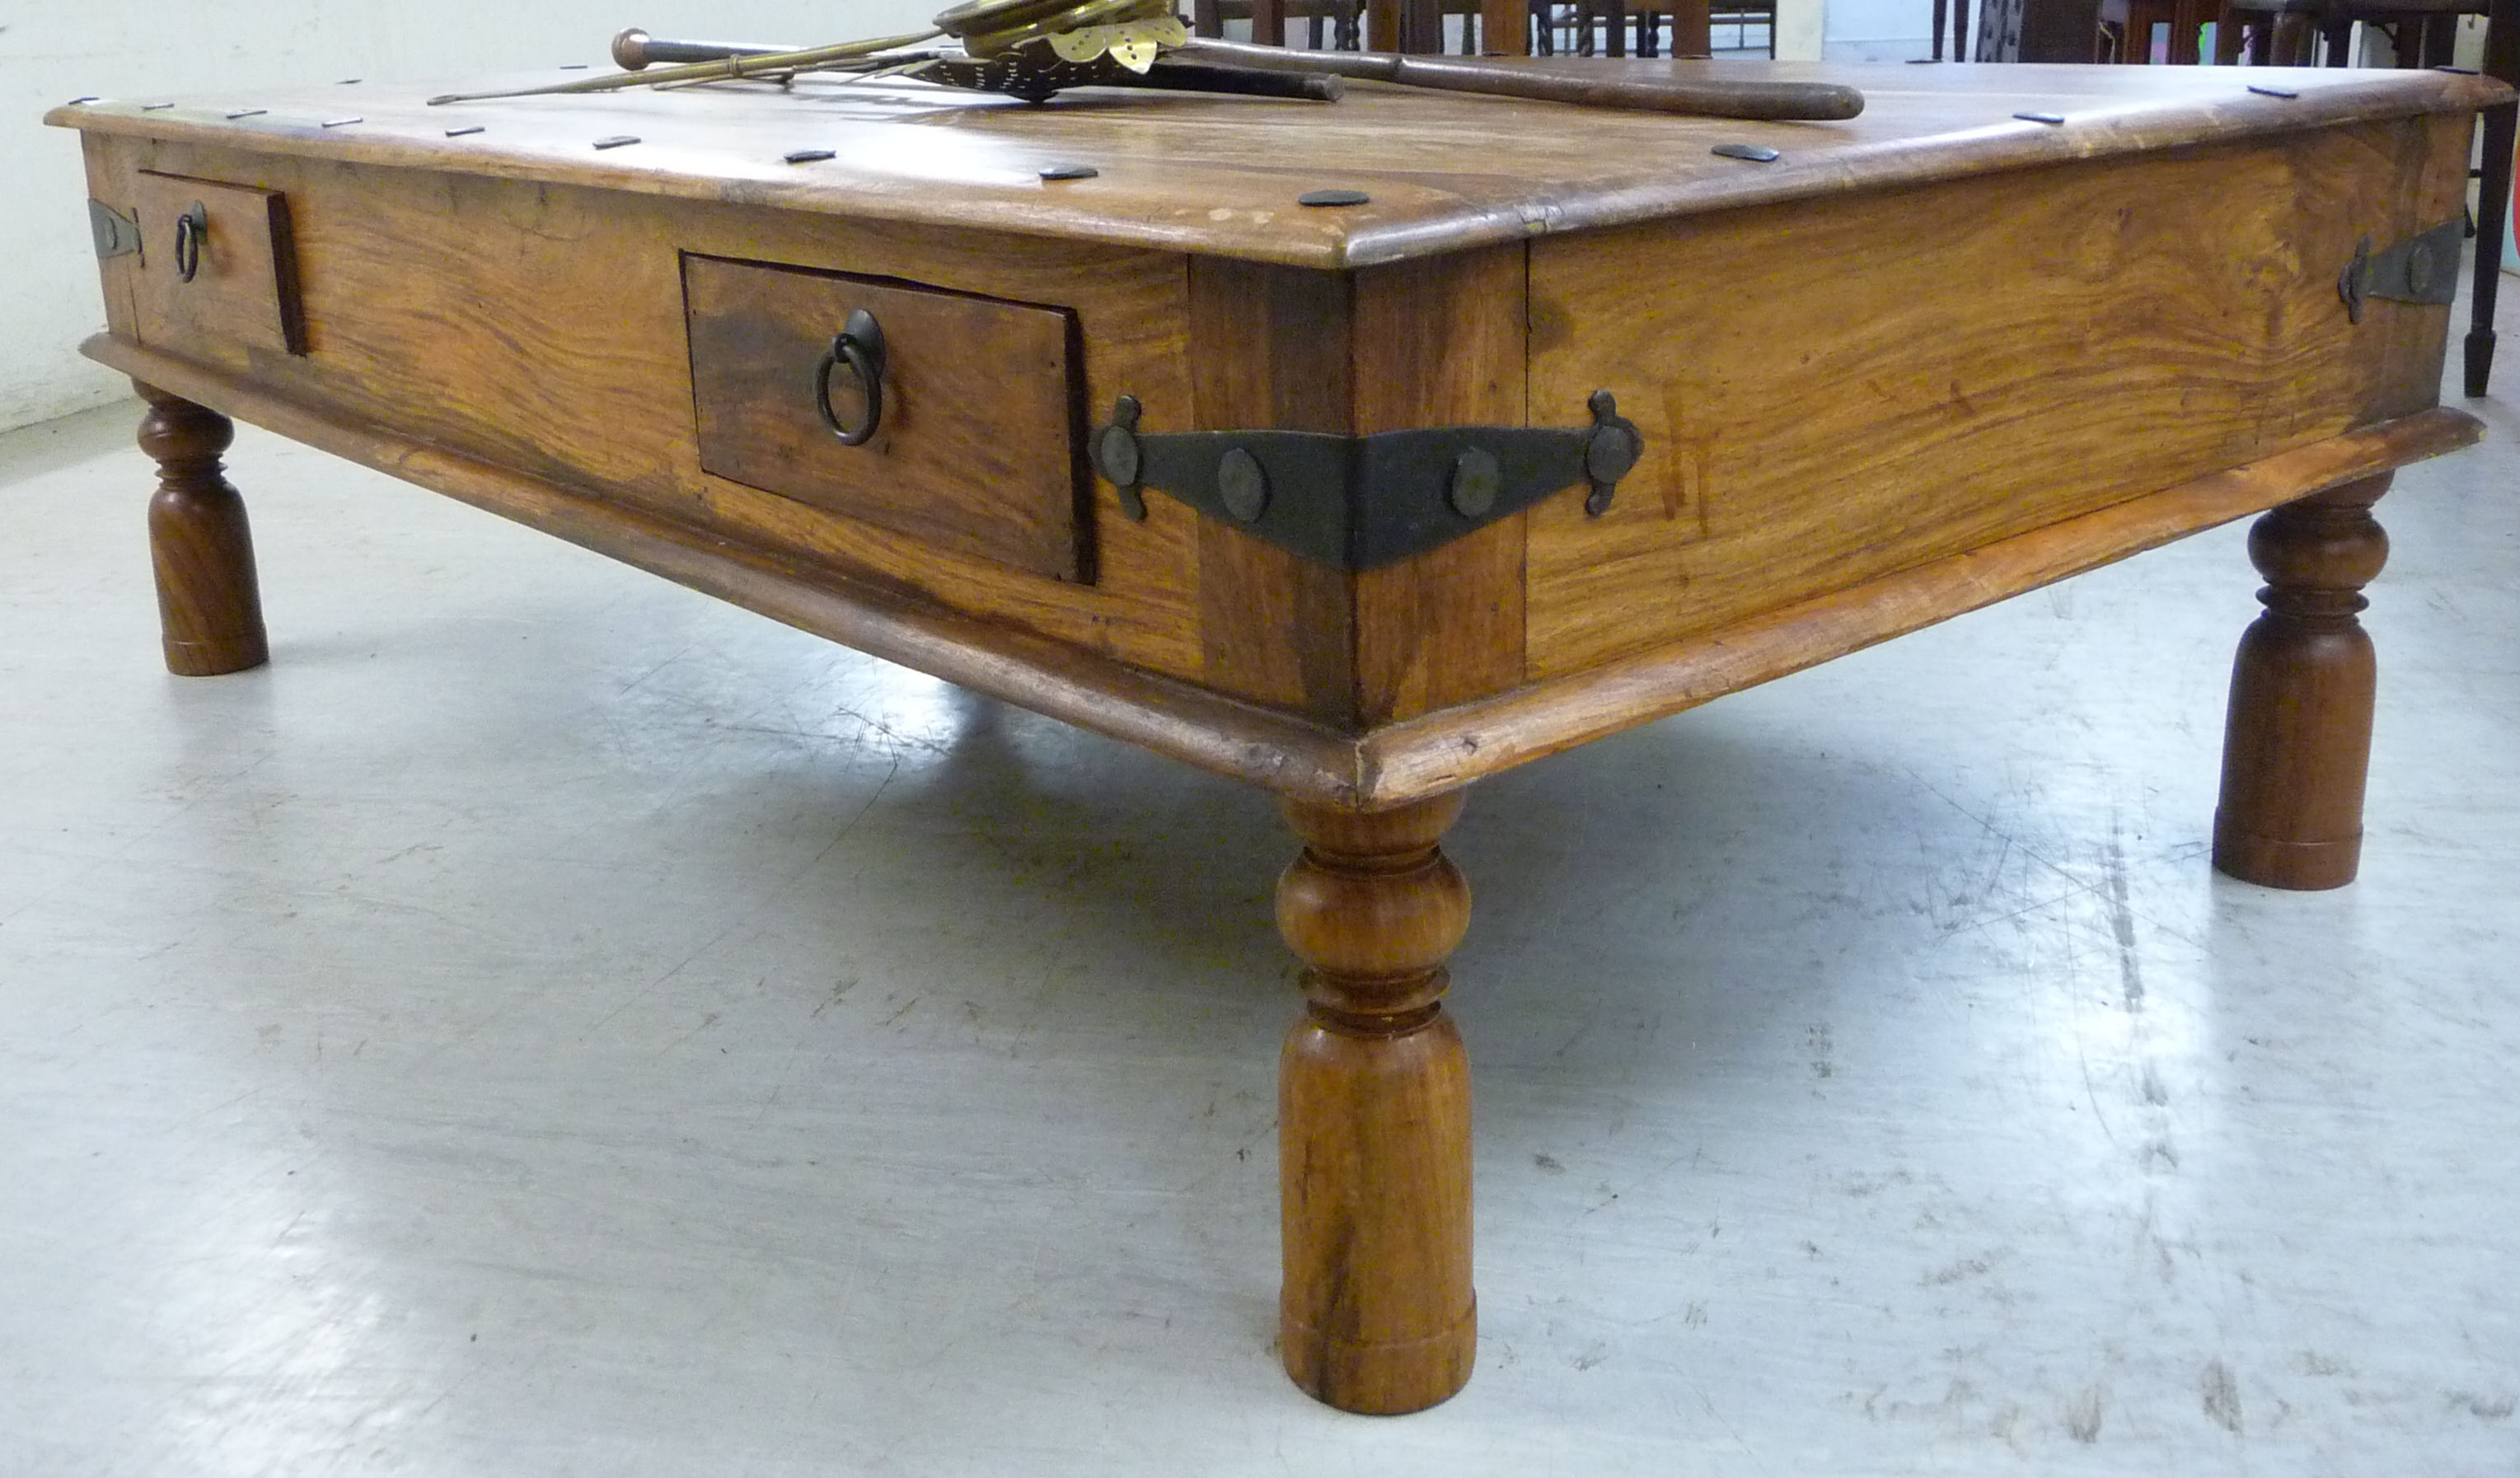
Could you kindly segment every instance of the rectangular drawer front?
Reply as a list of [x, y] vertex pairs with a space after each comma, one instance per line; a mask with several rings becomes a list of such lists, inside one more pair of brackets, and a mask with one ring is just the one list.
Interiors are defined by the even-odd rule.
[[[145, 345], [240, 366], [256, 350], [302, 355], [305, 341], [286, 199], [276, 191], [142, 171], [136, 176], [135, 206], [143, 244], [135, 299], [137, 335]], [[189, 230], [178, 225], [188, 213], [201, 224]], [[198, 237], [179, 253], [179, 236]], [[188, 258], [195, 269], [187, 282], [182, 269]]]
[[[1085, 579], [1083, 409], [1072, 313], [868, 278], [686, 254], [683, 275], [701, 467], [709, 473], [865, 520], [951, 550], [1069, 581]], [[880, 413], [872, 438], [846, 445], [816, 407], [818, 370], [853, 312], [872, 313], [881, 333]], [[858, 427], [865, 410], [852, 374], [842, 367], [830, 374], [831, 406], [843, 426]]]

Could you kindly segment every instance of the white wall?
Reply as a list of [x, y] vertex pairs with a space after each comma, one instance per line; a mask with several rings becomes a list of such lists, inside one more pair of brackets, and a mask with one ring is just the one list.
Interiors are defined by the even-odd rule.
[[[1932, 0], [1827, 0], [1821, 56], [1829, 61], [1869, 62], [1898, 62], [1931, 56]], [[1971, 0], [1970, 11], [1973, 31], [1980, 0]]]
[[948, 0], [13, 0], [0, 10], [0, 429], [46, 419], [128, 394], [128, 383], [75, 355], [75, 343], [103, 326], [103, 312], [84, 210], [85, 190], [75, 135], [39, 126], [43, 112], [73, 97], [212, 92], [241, 98], [253, 87], [327, 82], [344, 78], [454, 78], [567, 61], [600, 62], [610, 33], [635, 22], [659, 35], [817, 43], [916, 29]]

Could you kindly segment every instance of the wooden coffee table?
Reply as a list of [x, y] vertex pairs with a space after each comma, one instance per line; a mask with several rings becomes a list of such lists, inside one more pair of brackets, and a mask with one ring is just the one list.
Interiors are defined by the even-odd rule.
[[905, 83], [766, 85], [424, 107], [433, 88], [360, 86], [74, 103], [50, 119], [82, 130], [109, 325], [86, 351], [141, 382], [160, 483], [150, 514], [169, 666], [207, 676], [266, 659], [246, 516], [220, 467], [234, 416], [557, 534], [832, 640], [1277, 792], [1303, 847], [1277, 895], [1309, 1000], [1282, 1058], [1282, 1359], [1304, 1390], [1352, 1411], [1406, 1412], [1457, 1391], [1473, 1361], [1467, 1060], [1440, 1002], [1470, 893], [1437, 844], [1476, 780], [2251, 513], [2266, 612], [2241, 640], [2215, 863], [2275, 887], [2339, 886], [2355, 873], [2373, 681], [2359, 594], [2386, 554], [2369, 511], [2396, 467], [2472, 442], [2478, 424], [2437, 404], [2474, 113], [2510, 94], [2472, 75], [2213, 68], [1777, 67], [1766, 74], [1855, 83], [1870, 107], [1847, 124], [1748, 124], [1358, 86], [1336, 104], [1086, 91], [1040, 108]]

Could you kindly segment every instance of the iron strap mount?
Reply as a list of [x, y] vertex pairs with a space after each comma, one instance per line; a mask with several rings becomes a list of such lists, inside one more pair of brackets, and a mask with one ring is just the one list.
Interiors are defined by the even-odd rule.
[[1095, 470], [1118, 488], [1124, 511], [1134, 519], [1146, 516], [1142, 489], [1158, 489], [1211, 517], [1232, 523], [1307, 560], [1351, 571], [1374, 568], [1428, 552], [1578, 483], [1588, 484], [1587, 514], [1606, 512], [1619, 482], [1642, 456], [1643, 438], [1634, 424], [1618, 415], [1612, 393], [1598, 389], [1587, 401], [1593, 424], [1580, 427], [1452, 426], [1357, 435], [1284, 430], [1233, 430], [1148, 433], [1137, 430], [1142, 406], [1133, 396], [1119, 396], [1111, 421], [1094, 431], [1090, 445]]
[[2376, 253], [2367, 235], [2360, 240], [2353, 257], [2339, 274], [2339, 294], [2347, 308], [2350, 323], [2360, 324], [2366, 301], [2373, 298], [2419, 304], [2451, 304], [2460, 276], [2459, 264], [2464, 229], [2463, 214], [2397, 242]]

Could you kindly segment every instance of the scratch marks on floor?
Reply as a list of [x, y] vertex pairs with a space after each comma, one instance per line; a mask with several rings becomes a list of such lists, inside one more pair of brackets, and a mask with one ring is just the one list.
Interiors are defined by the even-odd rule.
[[2130, 1014], [2142, 1011], [2144, 988], [2130, 894], [2128, 872], [2122, 833], [2114, 821], [2106, 858], [2106, 892], [2111, 929], [2118, 954], [2122, 1001]]
[[2202, 1410], [2208, 1417], [2233, 1435], [2241, 1435], [2244, 1430], [2240, 1395], [2234, 1374], [2223, 1360], [2217, 1359], [2208, 1363], [2200, 1373], [2198, 1383]]
[[2087, 1445], [2095, 1444], [2101, 1432], [2107, 1406], [2108, 1394], [2105, 1385], [2095, 1384], [2085, 1389], [2069, 1403], [2064, 1413], [2064, 1424], [2068, 1433], [2078, 1442]]

